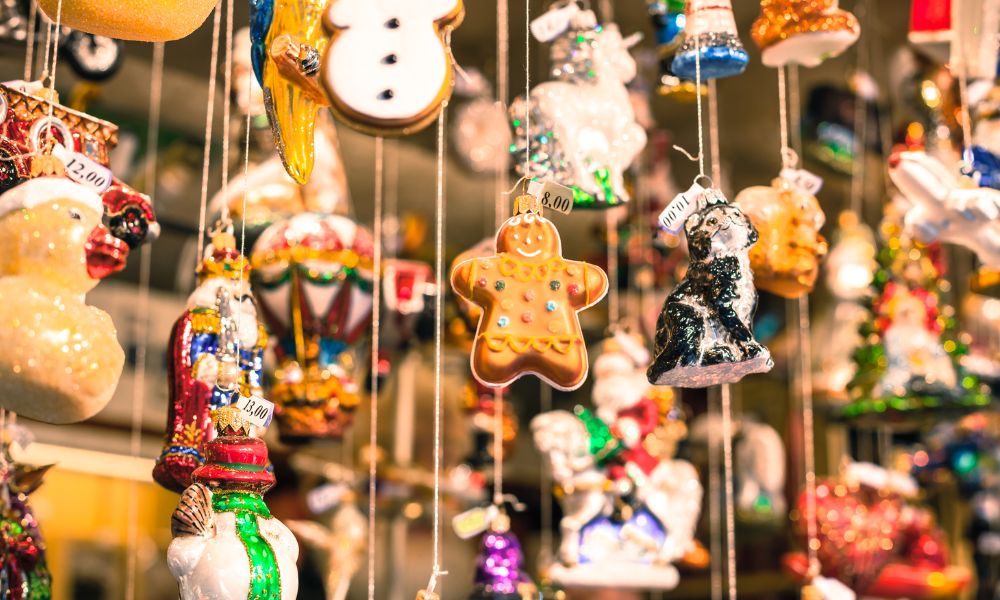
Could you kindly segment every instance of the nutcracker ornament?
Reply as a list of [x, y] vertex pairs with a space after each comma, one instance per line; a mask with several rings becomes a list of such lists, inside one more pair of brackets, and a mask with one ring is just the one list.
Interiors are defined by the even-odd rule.
[[509, 111], [515, 131], [514, 142], [511, 148], [519, 174], [533, 179], [566, 183], [572, 188], [575, 208], [605, 208], [623, 203], [629, 199], [623, 175], [646, 145], [646, 133], [636, 118], [626, 85], [635, 78], [637, 67], [629, 49], [640, 40], [638, 34], [624, 38], [615, 24], [599, 25], [592, 11], [583, 10], [573, 14], [566, 24], [567, 30], [554, 41], [551, 48], [554, 80], [537, 85], [531, 90], [528, 102], [523, 96], [514, 101]]
[[714, 188], [703, 191], [695, 201], [696, 210], [685, 219], [684, 226], [691, 262], [685, 277], [666, 300], [656, 326], [655, 357], [646, 374], [651, 384], [696, 388], [735, 382], [750, 374], [768, 372], [773, 366], [769, 351], [754, 339], [751, 327], [757, 299], [748, 252], [758, 239], [758, 233], [750, 219], [736, 206], [730, 205], [720, 191]]
[[26, 182], [0, 195], [0, 301], [5, 308], [0, 315], [0, 406], [24, 416], [49, 423], [64, 424], [86, 420], [104, 408], [114, 394], [124, 363], [124, 353], [117, 340], [116, 331], [109, 315], [85, 303], [84, 297], [102, 278], [124, 267], [125, 245], [102, 224], [104, 208], [101, 198], [91, 189], [61, 177], [40, 177]]
[[495, 240], [495, 254], [487, 258], [471, 258], [455, 265], [451, 272], [452, 288], [460, 297], [477, 305], [482, 309], [471, 358], [473, 375], [486, 386], [500, 388], [527, 374], [534, 374], [557, 389], [569, 391], [582, 386], [588, 371], [587, 353], [577, 313], [598, 303], [608, 291], [608, 279], [603, 270], [588, 263], [563, 259], [560, 235], [554, 224], [543, 216], [536, 200], [530, 196], [520, 196], [515, 202], [515, 214], [500, 227]]
[[[958, 597], [969, 583], [970, 575], [965, 567], [949, 566], [947, 539], [935, 524], [929, 511], [911, 503], [918, 490], [915, 480], [903, 473], [893, 472], [869, 463], [850, 463], [841, 478], [818, 482], [815, 496], [816, 516], [818, 528], [818, 556], [823, 576], [836, 579], [862, 597], [926, 599]], [[785, 557], [785, 564], [794, 573], [807, 578], [808, 561], [803, 554], [793, 554]], [[799, 497], [797, 529], [800, 536], [806, 536], [806, 518], [809, 500], [808, 491]]]
[[350, 424], [353, 411], [359, 401], [359, 389], [353, 374], [355, 363], [353, 346], [364, 339], [370, 327], [372, 317], [373, 265], [374, 243], [368, 231], [346, 217], [313, 213], [303, 213], [273, 224], [260, 235], [251, 255], [253, 286], [263, 320], [276, 340], [275, 351], [278, 363], [272, 376], [271, 399], [275, 401], [279, 432], [285, 441], [303, 441], [314, 438], [339, 438]]
[[819, 262], [826, 255], [828, 248], [827, 242], [819, 232], [825, 222], [825, 216], [816, 197], [783, 178], [777, 178], [770, 187], [756, 186], [745, 189], [737, 195], [734, 204], [752, 221], [761, 239], [750, 249], [750, 260], [754, 275], [754, 282], [758, 288], [786, 298], [797, 298], [812, 291], [819, 272]]
[[250, 396], [262, 394], [262, 364], [267, 338], [250, 291], [249, 263], [236, 248], [236, 242], [231, 232], [222, 230], [215, 233], [198, 270], [198, 286], [188, 298], [186, 310], [174, 325], [171, 336], [168, 368], [169, 398], [167, 429], [162, 450], [153, 469], [153, 478], [165, 488], [180, 493], [190, 485], [193, 471], [206, 461], [205, 450], [212, 433], [212, 411], [235, 402], [239, 394]]
[[403, 0], [375, 3], [364, 0], [333, 0], [326, 9], [325, 22], [332, 35], [328, 49], [324, 55], [320, 75], [335, 115], [347, 125], [371, 135], [410, 135], [423, 129], [435, 120], [452, 93], [454, 69], [450, 46], [450, 32], [461, 24], [464, 14], [463, 0], [436, 0], [416, 3]]
[[745, 70], [749, 57], [738, 36], [732, 8], [731, 0], [689, 0], [685, 25], [685, 38], [673, 59], [671, 69], [676, 76], [695, 82], [699, 69], [701, 81], [738, 75]]
[[[6, 430], [0, 430], [0, 598], [7, 600], [49, 600], [51, 596], [51, 576], [46, 563], [45, 546], [39, 531], [38, 523], [28, 503], [28, 497], [42, 484], [44, 475], [51, 466], [31, 467], [15, 463], [10, 454], [10, 446], [19, 436], [19, 428], [7, 426]], [[26, 431], [21, 437], [29, 437]]]
[[206, 462], [192, 473], [193, 484], [184, 491], [170, 523], [173, 539], [167, 550], [167, 565], [179, 584], [181, 600], [243, 600], [248, 598], [272, 600], [295, 600], [298, 589], [298, 573], [296, 565], [299, 549], [295, 537], [285, 525], [273, 517], [263, 499], [263, 494], [275, 484], [274, 475], [266, 467], [268, 463], [267, 447], [263, 441], [250, 436], [253, 426], [235, 406], [231, 405], [215, 410], [214, 418], [217, 437], [206, 445]]
[[837, 57], [857, 41], [860, 35], [860, 26], [856, 17], [850, 12], [840, 9], [837, 0], [761, 0], [761, 15], [753, 24], [752, 36], [755, 42], [762, 50], [762, 61], [765, 66], [780, 68], [792, 63], [808, 67], [815, 67], [828, 58]]
[[904, 220], [905, 230], [921, 242], [928, 243], [938, 240], [961, 245], [973, 251], [986, 266], [1000, 269], [1000, 191], [989, 188], [976, 187], [972, 177], [960, 177], [935, 158], [923, 152], [902, 152], [891, 155], [889, 163], [889, 176], [909, 204]]
[[58, 18], [62, 25], [91, 34], [126, 40], [149, 42], [163, 42], [181, 39], [193, 33], [206, 19], [218, 2], [214, 0], [142, 0], [134, 2], [110, 3], [104, 0], [38, 0], [38, 5], [53, 23]]

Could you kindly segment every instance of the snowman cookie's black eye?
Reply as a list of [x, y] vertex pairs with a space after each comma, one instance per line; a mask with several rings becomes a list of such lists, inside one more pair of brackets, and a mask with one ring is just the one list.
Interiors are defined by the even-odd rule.
[[389, 29], [396, 29], [400, 27], [400, 22], [398, 18], [392, 18], [385, 22], [385, 27]]

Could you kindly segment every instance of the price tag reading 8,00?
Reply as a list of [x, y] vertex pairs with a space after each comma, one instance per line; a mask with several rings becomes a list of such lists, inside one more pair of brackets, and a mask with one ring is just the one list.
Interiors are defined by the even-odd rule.
[[549, 181], [539, 186], [538, 182], [533, 182], [528, 191], [537, 198], [539, 205], [543, 208], [554, 210], [568, 215], [573, 209], [573, 190], [555, 182]]

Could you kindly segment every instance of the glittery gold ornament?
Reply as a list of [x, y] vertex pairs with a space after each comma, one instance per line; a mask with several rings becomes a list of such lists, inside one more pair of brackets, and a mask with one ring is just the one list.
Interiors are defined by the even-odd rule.
[[88, 419], [104, 407], [113, 395], [124, 363], [124, 353], [117, 340], [114, 326], [108, 314], [84, 303], [84, 294], [97, 285], [93, 264], [111, 260], [117, 249], [110, 232], [102, 225], [103, 203], [92, 190], [63, 178], [37, 178], [0, 195], [0, 303], [4, 308], [0, 313], [0, 406], [33, 419], [60, 424]]
[[188, 36], [202, 24], [219, 0], [38, 0], [38, 6], [55, 22], [58, 13], [62, 25], [93, 34], [128, 40], [155, 42], [176, 40]]
[[857, 40], [860, 34], [860, 24], [852, 13], [839, 9], [837, 0], [761, 0], [761, 15], [753, 24], [752, 35], [755, 42], [762, 50], [762, 62], [768, 67], [780, 67], [793, 63], [808, 67], [818, 66], [825, 59], [840, 55]]

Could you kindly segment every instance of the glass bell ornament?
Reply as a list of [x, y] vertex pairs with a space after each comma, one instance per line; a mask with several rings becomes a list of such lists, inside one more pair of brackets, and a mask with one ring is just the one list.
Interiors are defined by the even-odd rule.
[[107, 405], [115, 391], [124, 363], [124, 353], [118, 342], [115, 326], [108, 314], [85, 303], [84, 295], [98, 284], [101, 278], [123, 267], [126, 246], [103, 225], [104, 206], [100, 197], [91, 189], [61, 177], [40, 177], [26, 182], [0, 195], [0, 301], [6, 307], [0, 316], [0, 407], [33, 419], [56, 424], [74, 423], [92, 417]]
[[473, 592], [468, 596], [468, 600], [520, 600], [533, 597], [534, 584], [526, 572], [525, 560], [519, 540], [511, 530], [509, 517], [501, 512], [492, 522], [489, 529], [483, 536], [480, 552], [476, 559], [476, 566]]
[[149, 42], [163, 42], [181, 39], [193, 33], [205, 20], [218, 3], [218, 0], [130, 0], [126, 2], [109, 2], [105, 0], [38, 0], [38, 5], [53, 23], [59, 19], [62, 26], [97, 35], [126, 40]]
[[698, 197], [696, 210], [685, 219], [684, 228], [690, 255], [690, 265], [684, 278], [665, 301], [656, 326], [654, 360], [647, 371], [649, 382], [656, 385], [696, 388], [735, 382], [750, 374], [768, 372], [773, 366], [769, 351], [754, 338], [751, 327], [757, 301], [757, 294], [748, 254], [758, 239], [758, 232], [748, 217], [736, 206], [730, 205], [718, 189], [708, 189]]
[[857, 41], [860, 35], [860, 26], [856, 17], [850, 12], [840, 9], [837, 0], [761, 0], [761, 16], [753, 23], [752, 36], [755, 42], [762, 50], [762, 63], [769, 67], [783, 67], [789, 64], [796, 64], [808, 67], [815, 67], [828, 58], [837, 57]]
[[273, 600], [295, 600], [298, 590], [298, 570], [296, 565], [299, 549], [295, 536], [285, 525], [272, 516], [262, 495], [275, 484], [275, 476], [268, 469], [268, 449], [263, 441], [251, 436], [252, 425], [233, 404], [216, 410], [213, 416], [217, 437], [206, 445], [206, 462], [192, 473], [193, 484], [183, 492], [171, 520], [172, 540], [167, 550], [167, 566], [179, 584], [181, 600], [243, 600], [250, 598]]
[[[694, 82], [699, 68], [701, 81], [738, 75], [744, 71], [749, 61], [749, 57], [738, 36], [732, 8], [731, 0], [689, 0], [685, 28], [685, 38], [673, 60], [671, 70], [677, 76]], [[695, 59], [700, 55], [700, 60]]]

